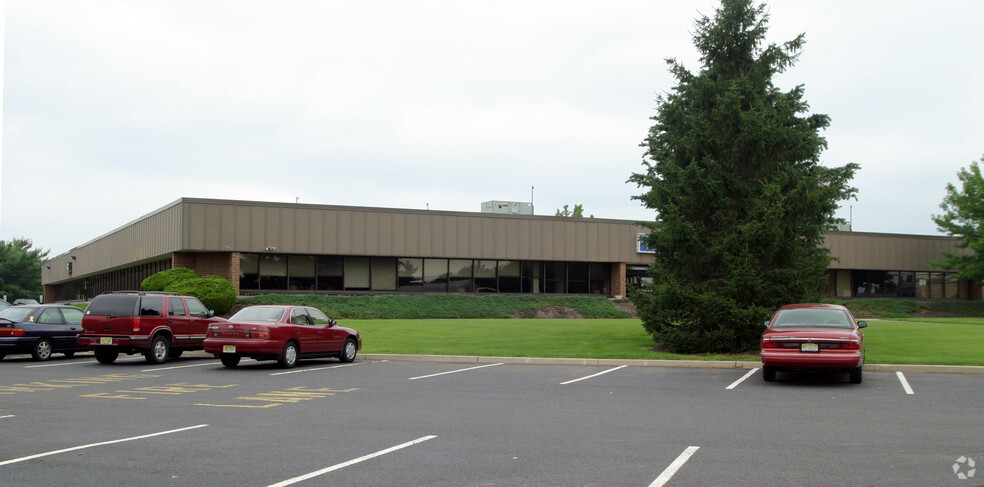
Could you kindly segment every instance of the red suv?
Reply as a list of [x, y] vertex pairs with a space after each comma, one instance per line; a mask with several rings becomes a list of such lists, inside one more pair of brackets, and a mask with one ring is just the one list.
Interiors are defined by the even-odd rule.
[[212, 323], [225, 320], [217, 317], [196, 298], [172, 293], [156, 292], [120, 291], [98, 295], [90, 302], [85, 311], [82, 321], [83, 332], [77, 337], [80, 345], [93, 347], [96, 358], [100, 363], [107, 364], [113, 363], [120, 353], [132, 354], [143, 353], [148, 362], [157, 364], [178, 357], [186, 350], [201, 350], [208, 327]]

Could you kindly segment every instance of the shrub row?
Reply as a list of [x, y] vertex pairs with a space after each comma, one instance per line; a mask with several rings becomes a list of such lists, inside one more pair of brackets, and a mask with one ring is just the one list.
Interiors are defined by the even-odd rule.
[[523, 312], [557, 306], [569, 307], [585, 318], [628, 318], [631, 314], [615, 307], [610, 300], [604, 297], [569, 296], [487, 295], [458, 295], [444, 294], [402, 295], [364, 295], [266, 294], [238, 299], [238, 305], [275, 304], [293, 304], [317, 307], [330, 316], [339, 319], [456, 319], [509, 318]]

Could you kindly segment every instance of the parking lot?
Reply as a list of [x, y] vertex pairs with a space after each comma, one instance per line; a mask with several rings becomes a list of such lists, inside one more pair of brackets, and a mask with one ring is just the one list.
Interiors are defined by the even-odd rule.
[[791, 485], [984, 486], [984, 471], [975, 476], [970, 464], [984, 459], [984, 374], [866, 372], [863, 384], [851, 386], [843, 376], [781, 374], [777, 383], [766, 383], [755, 369], [489, 363], [471, 364], [362, 358], [348, 365], [333, 359], [304, 361], [295, 369], [282, 369], [270, 362], [245, 361], [233, 370], [200, 353], [158, 365], [148, 365], [141, 356], [122, 357], [113, 365], [99, 365], [89, 353], [37, 363], [17, 355], [0, 362], [0, 429], [0, 477], [3, 486], [145, 484], [175, 486], [445, 485], [450, 486], [787, 486]]

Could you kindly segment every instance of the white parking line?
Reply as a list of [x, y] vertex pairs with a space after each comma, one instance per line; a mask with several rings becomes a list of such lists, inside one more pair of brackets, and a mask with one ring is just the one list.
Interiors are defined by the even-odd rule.
[[649, 487], [663, 487], [673, 476], [689, 459], [700, 447], [696, 446], [689, 446], [651, 483]]
[[267, 487], [284, 487], [340, 469], [349, 466], [377, 457], [436, 438], [436, 435], [429, 435], [373, 453], [319, 470], [273, 484]]
[[0, 419], [3, 419], [15, 417], [15, 415], [3, 415], [5, 416], [0, 416]]
[[897, 371], [896, 374], [906, 394], [910, 395], [914, 395], [914, 392], [910, 385], [901, 371]]
[[755, 373], [755, 372], [759, 370], [758, 368], [753, 368], [747, 373], [743, 376], [726, 387], [726, 390], [732, 390]]
[[268, 374], [272, 376], [307, 372], [325, 370], [329, 369], [347, 367], [361, 365], [361, 363], [350, 363], [348, 364], [336, 365], [324, 367], [308, 368], [299, 369], [295, 370], [272, 373]]
[[626, 367], [626, 364], [621, 366], [617, 367], [603, 371], [598, 373], [572, 380], [560, 383], [560, 385], [565, 385], [592, 378]]
[[479, 366], [462, 369], [433, 374], [428, 375], [409, 378], [408, 380], [413, 380], [427, 378], [449, 374], [467, 371], [494, 366], [503, 365], [503, 363], [493, 363], [495, 364], [490, 364]]
[[198, 367], [212, 365], [216, 365], [216, 362], [212, 361], [207, 362], [187, 365], [153, 368], [151, 369], [142, 369], [141, 372], [149, 372], [167, 370], [186, 368], [194, 367]]
[[185, 431], [210, 426], [207, 424], [201, 424], [199, 425], [171, 430], [132, 437], [89, 444], [53, 451], [17, 458], [0, 462], [0, 466], [11, 464], [58, 454], [84, 449], [124, 442], [148, 438], [168, 434], [181, 432]]
[[69, 362], [65, 362], [45, 364], [34, 365], [30, 365], [23, 367], [26, 368], [51, 367], [64, 366], [69, 365], [88, 364], [97, 363], [97, 361], [87, 361], [83, 362], [77, 361], [73, 361]]

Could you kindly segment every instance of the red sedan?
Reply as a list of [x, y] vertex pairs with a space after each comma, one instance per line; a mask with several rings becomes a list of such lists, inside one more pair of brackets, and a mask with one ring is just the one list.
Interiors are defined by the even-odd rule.
[[302, 306], [280, 306], [264, 305], [246, 307], [233, 315], [225, 322], [210, 325], [204, 343], [204, 350], [217, 356], [226, 367], [235, 367], [244, 356], [259, 360], [276, 360], [285, 368], [294, 367], [300, 358], [337, 357], [343, 362], [352, 362], [362, 346], [361, 337], [356, 330], [340, 326], [317, 308]]
[[761, 355], [764, 381], [775, 381], [777, 371], [796, 370], [841, 370], [850, 374], [850, 381], [856, 384], [862, 382], [862, 368], [864, 364], [864, 336], [860, 329], [867, 326], [866, 322], [856, 320], [846, 307], [829, 304], [795, 304], [781, 307], [766, 324], [766, 331], [762, 334]]

